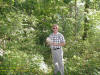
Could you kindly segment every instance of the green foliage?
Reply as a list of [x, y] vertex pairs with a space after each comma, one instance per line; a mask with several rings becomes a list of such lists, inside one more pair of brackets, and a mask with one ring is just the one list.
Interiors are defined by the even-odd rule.
[[63, 1], [67, 4], [71, 2], [71, 0], [65, 0]]
[[[0, 55], [0, 75], [49, 75], [53, 75], [53, 69], [51, 53], [50, 48], [46, 45], [45, 40], [53, 30], [51, 30], [52, 24], [58, 24], [59, 26], [59, 32], [60, 32], [65, 35], [64, 36], [66, 40], [66, 45], [64, 48], [64, 55], [65, 71], [65, 75], [100, 75], [100, 24], [100, 11], [100, 7], [99, 0], [76, 0], [76, 7], [75, 4], [75, 0], [0, 0], [0, 48], [2, 48], [4, 52], [3, 56]], [[81, 39], [86, 31], [87, 35], [87, 36], [85, 40]], [[88, 7], [87, 6], [88, 9], [85, 8], [86, 3]], [[87, 18], [88, 22], [85, 21]]]
[[19, 75], [27, 73], [25, 74], [39, 74], [40, 75], [41, 73], [44, 74], [43, 71], [44, 70], [40, 67], [44, 65], [40, 65], [43, 64], [45, 65], [46, 64], [42, 61], [44, 60], [42, 55], [37, 54], [33, 55], [34, 54], [30, 55], [25, 52], [21, 51], [16, 50], [18, 51], [14, 50], [10, 51], [11, 50], [7, 50], [5, 53], [4, 57], [3, 55], [3, 60], [1, 65], [0, 66], [0, 72], [1, 70], [0, 74], [3, 75], [4, 74], [9, 75], [13, 75], [13, 74], [15, 75], [19, 74]]
[[65, 50], [65, 54], [66, 54], [68, 58], [67, 57], [67, 62], [65, 62], [65, 70], [67, 74], [76, 75], [80, 75], [85, 74], [86, 75], [95, 74], [99, 75], [99, 69], [98, 69], [100, 64], [99, 63], [100, 61], [98, 60], [97, 60], [99, 56], [100, 52], [98, 52], [94, 51], [93, 47], [91, 45], [88, 41], [83, 41], [85, 42], [79, 41], [81, 42], [77, 42], [69, 46], [72, 46], [70, 47], [69, 47], [67, 53]]

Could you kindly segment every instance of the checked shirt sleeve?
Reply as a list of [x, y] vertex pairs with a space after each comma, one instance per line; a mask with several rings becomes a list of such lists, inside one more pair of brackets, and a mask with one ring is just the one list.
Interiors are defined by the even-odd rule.
[[60, 37], [60, 41], [61, 43], [65, 43], [65, 39], [63, 35], [61, 33]]

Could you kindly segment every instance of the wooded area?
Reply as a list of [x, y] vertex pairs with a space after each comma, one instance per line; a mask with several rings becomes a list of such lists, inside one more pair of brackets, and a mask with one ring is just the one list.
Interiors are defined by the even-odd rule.
[[52, 31], [51, 28], [53, 23], [54, 24], [58, 24], [60, 29], [59, 32], [61, 32], [64, 36], [66, 41], [66, 45], [63, 47], [64, 53], [64, 67], [65, 75], [100, 75], [100, 0], [0, 0], [0, 75], [53, 75], [53, 67], [52, 62], [51, 51], [48, 45], [47, 46], [45, 40]]

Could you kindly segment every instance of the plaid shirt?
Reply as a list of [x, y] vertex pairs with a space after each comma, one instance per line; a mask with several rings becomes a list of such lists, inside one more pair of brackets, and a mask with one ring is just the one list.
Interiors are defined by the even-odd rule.
[[[57, 34], [52, 33], [49, 37], [52, 41], [53, 42], [58, 44], [61, 43], [65, 43], [65, 41], [64, 37], [61, 33], [57, 32]], [[50, 46], [51, 49], [60, 48], [62, 48], [62, 46], [52, 46], [54, 45]]]

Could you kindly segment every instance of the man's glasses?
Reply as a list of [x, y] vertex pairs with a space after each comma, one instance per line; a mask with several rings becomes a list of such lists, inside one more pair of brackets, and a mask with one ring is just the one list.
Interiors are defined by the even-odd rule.
[[58, 29], [56, 28], [58, 27], [54, 28], [52, 29]]

